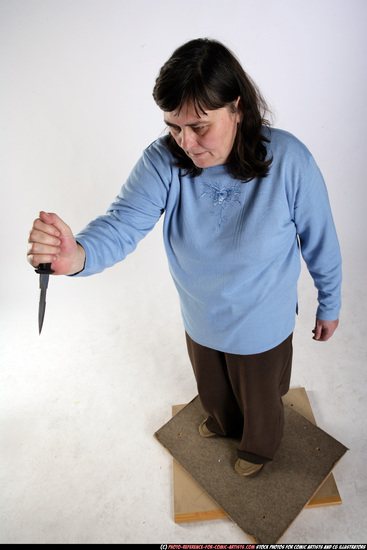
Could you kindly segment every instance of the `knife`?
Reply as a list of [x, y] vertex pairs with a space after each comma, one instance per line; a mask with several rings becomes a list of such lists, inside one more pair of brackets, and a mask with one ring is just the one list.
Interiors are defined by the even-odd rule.
[[39, 282], [40, 293], [39, 308], [38, 320], [39, 324], [39, 334], [41, 334], [45, 312], [46, 304], [46, 295], [50, 273], [51, 274], [55, 272], [51, 268], [51, 263], [41, 263], [35, 271], [40, 275]]

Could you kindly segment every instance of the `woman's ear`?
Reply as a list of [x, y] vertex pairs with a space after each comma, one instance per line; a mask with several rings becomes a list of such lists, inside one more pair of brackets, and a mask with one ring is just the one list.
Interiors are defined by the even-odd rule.
[[242, 103], [241, 96], [238, 96], [234, 103], [234, 110], [237, 114], [239, 116], [238, 121], [239, 122], [241, 122], [243, 117], [243, 107]]

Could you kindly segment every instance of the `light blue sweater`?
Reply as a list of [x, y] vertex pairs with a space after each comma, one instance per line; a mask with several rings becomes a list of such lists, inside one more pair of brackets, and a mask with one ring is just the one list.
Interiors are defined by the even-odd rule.
[[166, 147], [163, 138], [159, 138], [144, 151], [118, 196], [105, 215], [91, 222], [76, 238], [86, 251], [86, 266], [79, 276], [94, 274], [122, 260], [135, 249], [138, 243], [154, 226], [164, 212], [164, 242], [171, 274], [179, 294], [184, 327], [191, 338], [201, 345], [234, 354], [251, 354], [263, 352], [277, 346], [293, 331], [297, 306], [297, 282], [300, 270], [300, 249], [318, 291], [317, 317], [324, 320], [335, 320], [340, 316], [341, 256], [324, 180], [311, 154], [303, 144], [289, 133], [276, 129], [270, 129], [271, 144], [265, 144], [273, 160], [268, 177], [243, 183], [229, 176], [225, 164], [207, 168], [196, 178], [185, 176], [173, 165], [174, 159]]

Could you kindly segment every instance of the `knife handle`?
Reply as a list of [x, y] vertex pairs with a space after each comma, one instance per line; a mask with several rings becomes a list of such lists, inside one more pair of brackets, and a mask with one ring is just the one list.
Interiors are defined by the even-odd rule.
[[55, 271], [51, 269], [51, 263], [41, 263], [36, 270], [35, 268], [36, 273], [41, 274], [53, 274], [54, 272]]

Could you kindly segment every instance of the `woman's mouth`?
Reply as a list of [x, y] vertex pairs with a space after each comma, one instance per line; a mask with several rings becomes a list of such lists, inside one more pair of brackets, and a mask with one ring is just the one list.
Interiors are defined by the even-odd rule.
[[195, 158], [199, 158], [200, 157], [206, 153], [206, 151], [201, 152], [197, 153], [192, 152], [188, 153], [188, 156]]

